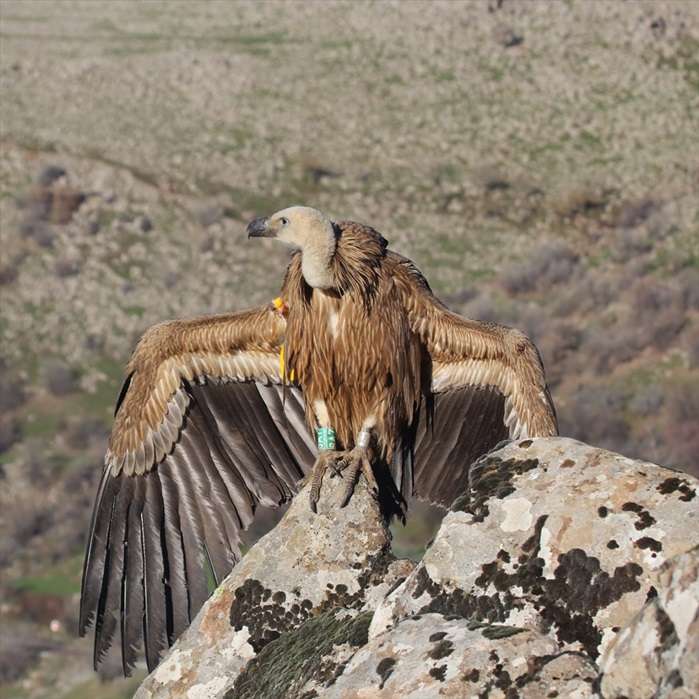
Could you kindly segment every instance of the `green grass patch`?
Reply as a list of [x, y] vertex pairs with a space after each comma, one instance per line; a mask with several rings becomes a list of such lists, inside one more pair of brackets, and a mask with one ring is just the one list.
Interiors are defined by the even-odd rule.
[[135, 305], [131, 305], [123, 306], [122, 310], [126, 316], [136, 316], [140, 318], [144, 315], [147, 309], [143, 306], [134, 304]]
[[136, 670], [131, 678], [119, 679], [106, 682], [101, 681], [96, 677], [78, 686], [71, 689], [65, 693], [57, 696], [57, 699], [95, 699], [96, 696], [100, 699], [131, 699], [147, 675], [146, 670]]
[[63, 597], [69, 597], [80, 592], [83, 560], [83, 553], [61, 561], [54, 566], [47, 569], [40, 574], [23, 577], [12, 582], [13, 586], [19, 590], [40, 594], [53, 595]]
[[47, 439], [55, 436], [61, 427], [65, 418], [65, 413], [61, 411], [57, 411], [54, 407], [43, 408], [35, 404], [31, 404], [25, 414], [21, 422], [22, 431], [25, 439], [37, 438], [40, 439]]

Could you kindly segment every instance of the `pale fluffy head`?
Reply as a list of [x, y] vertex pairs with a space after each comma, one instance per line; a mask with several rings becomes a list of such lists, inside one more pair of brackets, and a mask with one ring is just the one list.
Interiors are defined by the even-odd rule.
[[282, 210], [268, 217], [256, 219], [249, 224], [247, 229], [248, 237], [267, 237], [275, 239], [287, 245], [301, 250], [303, 275], [307, 283], [314, 288], [327, 289], [334, 286], [334, 279], [332, 274], [331, 265], [336, 246], [335, 230], [332, 223], [325, 215], [313, 208], [302, 206], [294, 206]]

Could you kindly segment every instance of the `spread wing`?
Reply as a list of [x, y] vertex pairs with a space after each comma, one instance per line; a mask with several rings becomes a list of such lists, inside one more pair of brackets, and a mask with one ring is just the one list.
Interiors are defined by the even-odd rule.
[[317, 451], [306, 427], [302, 392], [293, 385], [282, 386], [279, 359], [286, 322], [271, 304], [251, 311], [169, 321], [151, 328], [141, 339], [127, 367], [127, 378], [118, 401], [114, 424], [93, 514], [83, 573], [80, 619], [81, 636], [93, 622], [95, 626], [94, 667], [98, 666], [120, 628], [124, 672], [129, 675], [143, 640], [149, 669], [155, 668], [161, 655], [187, 627], [209, 595], [209, 577], [218, 585], [239, 558], [240, 531], [251, 522], [257, 504], [278, 505], [292, 497], [297, 481], [310, 469]]
[[514, 329], [464, 318], [450, 311], [434, 297], [425, 279], [409, 260], [393, 254], [399, 272], [396, 276], [413, 329], [422, 339], [426, 352], [425, 380], [427, 385], [414, 429], [413, 490], [418, 497], [446, 507], [467, 486], [468, 466], [502, 440], [556, 435], [558, 431], [555, 410], [545, 380], [543, 366], [537, 349], [525, 335]]

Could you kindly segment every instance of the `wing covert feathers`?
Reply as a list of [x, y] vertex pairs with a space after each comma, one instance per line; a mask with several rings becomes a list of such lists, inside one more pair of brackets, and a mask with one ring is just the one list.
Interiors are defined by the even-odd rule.
[[466, 386], [494, 387], [506, 398], [504, 420], [508, 423], [510, 439], [529, 437], [557, 435], [558, 431], [555, 411], [545, 381], [543, 366], [538, 351], [531, 341], [520, 331], [504, 326], [468, 319], [453, 313], [434, 297], [425, 279], [410, 261], [392, 252], [399, 273], [396, 276], [413, 330], [423, 341], [431, 368], [431, 391], [436, 394]]
[[161, 460], [172, 448], [190, 401], [181, 387], [183, 381], [193, 382], [206, 375], [232, 381], [254, 380], [264, 382], [280, 382], [279, 355], [285, 332], [285, 321], [271, 303], [261, 308], [242, 312], [172, 320], [156, 325], [146, 332], [139, 342], [127, 366], [128, 390], [122, 396], [110, 440], [108, 457], [115, 476], [123, 468], [127, 474], [142, 473]]
[[525, 335], [515, 329], [464, 318], [452, 312], [434, 297], [427, 282], [411, 261], [391, 252], [395, 269], [394, 280], [400, 290], [413, 330], [422, 340], [430, 378], [418, 415], [413, 465], [414, 473], [414, 495], [445, 506], [465, 487], [470, 464], [502, 440], [556, 435], [558, 431], [555, 411], [545, 380], [543, 367], [537, 349]]
[[257, 504], [277, 505], [290, 498], [299, 479], [307, 472], [317, 453], [305, 426], [305, 406], [299, 388], [281, 384], [278, 355], [284, 339], [284, 320], [271, 304], [254, 311], [171, 321], [151, 328], [141, 339], [127, 367], [127, 381], [122, 392], [92, 518], [83, 574], [80, 620], [80, 633], [95, 624], [94, 666], [98, 666], [119, 630], [125, 675], [130, 674], [143, 641], [149, 670], [156, 666], [162, 654], [185, 629], [209, 595], [209, 571], [217, 585], [239, 559], [240, 531], [251, 523]]

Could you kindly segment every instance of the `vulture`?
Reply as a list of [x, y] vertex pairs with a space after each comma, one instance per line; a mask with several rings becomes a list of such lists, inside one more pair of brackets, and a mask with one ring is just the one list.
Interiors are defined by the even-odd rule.
[[301, 482], [310, 482], [310, 507], [315, 508], [327, 470], [346, 479], [343, 506], [348, 503], [362, 473], [373, 488], [386, 516], [400, 516], [412, 495], [446, 507], [467, 484], [468, 466], [502, 440], [557, 435], [557, 420], [537, 348], [516, 329], [460, 317], [440, 302], [412, 261], [388, 249], [387, 242], [374, 228], [351, 221], [334, 222], [313, 208], [296, 206], [249, 223], [247, 236], [273, 238], [294, 249], [278, 299], [252, 310], [170, 320], [151, 327], [139, 341], [127, 365], [90, 526], [83, 573], [79, 627], [81, 636], [94, 624], [94, 667], [100, 664], [119, 630], [124, 674], [130, 674], [143, 645], [149, 671], [186, 628], [210, 594], [211, 583], [219, 584], [240, 558], [240, 532], [250, 524], [258, 505], [278, 506], [293, 497]]

